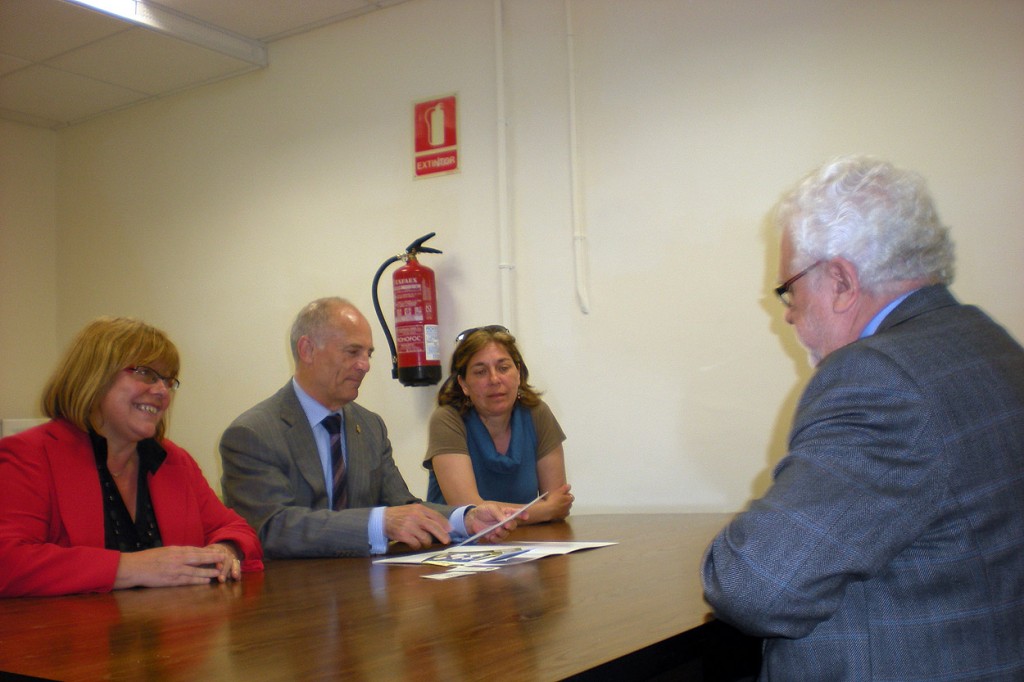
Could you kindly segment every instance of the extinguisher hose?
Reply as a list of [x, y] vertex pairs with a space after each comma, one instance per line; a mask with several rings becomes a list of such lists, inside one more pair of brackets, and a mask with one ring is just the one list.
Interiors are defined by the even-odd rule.
[[372, 284], [372, 296], [374, 308], [379, 322], [383, 329], [389, 348], [392, 361], [392, 378], [398, 378], [398, 362], [396, 348], [394, 340], [381, 309], [378, 294], [378, 283], [384, 271], [393, 263], [403, 258], [400, 256], [392, 256], [381, 265], [374, 276]]

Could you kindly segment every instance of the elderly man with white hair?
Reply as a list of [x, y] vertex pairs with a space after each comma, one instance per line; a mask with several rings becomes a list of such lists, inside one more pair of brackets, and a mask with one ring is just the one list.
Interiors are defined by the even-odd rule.
[[707, 550], [701, 571], [706, 597], [720, 619], [765, 640], [760, 680], [929, 680], [1024, 680], [1024, 349], [980, 308], [960, 304], [947, 288], [953, 277], [953, 247], [921, 177], [868, 157], [844, 157], [813, 172], [780, 202], [775, 216], [782, 235], [778, 293], [790, 322], [817, 368], [797, 407], [786, 456], [777, 466], [772, 487], [726, 527]]

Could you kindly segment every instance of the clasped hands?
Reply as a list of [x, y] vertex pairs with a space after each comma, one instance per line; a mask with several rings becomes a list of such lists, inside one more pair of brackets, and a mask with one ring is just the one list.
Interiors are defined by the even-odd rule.
[[222, 583], [241, 579], [240, 557], [233, 547], [226, 543], [215, 543], [204, 547], [171, 546], [121, 554], [115, 578], [114, 589], [144, 586], [154, 587], [208, 584], [212, 579]]
[[[413, 550], [429, 547], [435, 541], [445, 545], [451, 542], [451, 525], [445, 517], [436, 511], [419, 503], [386, 508], [384, 516], [385, 534], [389, 540], [406, 544]], [[520, 510], [521, 505], [511, 505], [495, 502], [483, 502], [468, 511], [464, 517], [467, 533], [473, 535], [510, 517]], [[500, 525], [481, 539], [493, 543], [503, 541], [513, 529], [517, 528], [517, 520], [524, 520], [529, 516], [527, 511], [516, 519], [512, 519]]]

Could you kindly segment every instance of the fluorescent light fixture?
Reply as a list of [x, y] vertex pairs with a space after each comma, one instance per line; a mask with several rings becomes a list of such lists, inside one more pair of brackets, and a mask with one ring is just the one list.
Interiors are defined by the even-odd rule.
[[268, 65], [267, 48], [263, 43], [231, 32], [217, 26], [209, 24], [146, 0], [65, 0], [72, 3], [122, 19], [137, 25], [249, 63], [262, 68]]

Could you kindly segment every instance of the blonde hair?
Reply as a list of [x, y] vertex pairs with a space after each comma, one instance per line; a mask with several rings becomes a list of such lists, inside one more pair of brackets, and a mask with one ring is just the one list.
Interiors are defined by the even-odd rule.
[[[92, 416], [119, 373], [130, 366], [159, 364], [171, 377], [176, 377], [180, 368], [180, 357], [177, 349], [164, 332], [138, 320], [121, 317], [102, 317], [91, 322], [75, 336], [44, 389], [41, 402], [43, 412], [52, 419], [65, 419], [84, 431], [90, 430]], [[161, 441], [166, 430], [166, 413], [158, 425], [155, 437]]]

